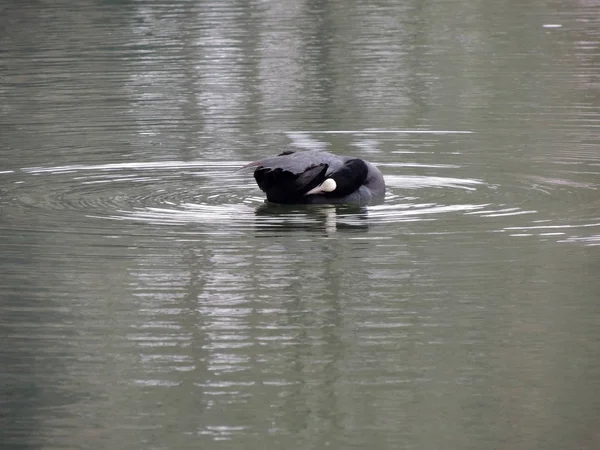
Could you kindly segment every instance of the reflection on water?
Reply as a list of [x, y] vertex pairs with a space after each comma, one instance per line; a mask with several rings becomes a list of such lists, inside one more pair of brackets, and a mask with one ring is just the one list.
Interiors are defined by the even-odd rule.
[[[0, 440], [12, 448], [389, 448], [598, 448], [598, 320], [600, 223], [598, 129], [598, 5], [596, 1], [487, 4], [460, 2], [389, 4], [322, 2], [81, 2], [76, 5], [52, 1], [42, 3], [11, 2], [0, 6], [2, 77], [0, 91], [0, 329], [5, 342], [0, 351]], [[246, 163], [290, 146], [362, 156], [380, 166], [389, 189], [383, 204], [362, 208], [339, 206], [286, 206], [267, 204], [249, 172], [237, 170]]]

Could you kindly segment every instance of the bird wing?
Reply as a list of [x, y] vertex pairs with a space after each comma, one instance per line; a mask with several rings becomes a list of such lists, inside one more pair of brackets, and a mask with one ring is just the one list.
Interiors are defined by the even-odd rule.
[[328, 169], [327, 174], [331, 173], [343, 165], [345, 159], [327, 152], [314, 150], [289, 153], [285, 152], [280, 155], [252, 162], [243, 167], [263, 167], [267, 169], [279, 169], [296, 174], [300, 174], [317, 166], [327, 165]]
[[320, 164], [313, 167], [307, 169], [297, 177], [296, 181], [296, 185], [299, 193], [300, 191], [303, 195], [320, 184], [325, 180], [328, 169], [328, 164]]
[[325, 178], [328, 167], [326, 164], [323, 164], [310, 167], [300, 174], [295, 174], [287, 170], [283, 170], [279, 167], [271, 168], [260, 166], [255, 170], [254, 175], [256, 181], [260, 189], [266, 193], [268, 198], [281, 203], [283, 198], [292, 198], [296, 200], [302, 197], [305, 193], [322, 183]]

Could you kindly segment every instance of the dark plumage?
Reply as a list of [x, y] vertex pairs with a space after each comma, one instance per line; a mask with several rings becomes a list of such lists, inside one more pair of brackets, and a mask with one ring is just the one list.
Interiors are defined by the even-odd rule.
[[358, 204], [362, 205], [383, 200], [385, 193], [385, 184], [382, 173], [372, 164], [361, 159], [335, 155], [327, 152], [311, 150], [313, 151], [286, 151], [278, 155], [249, 163], [245, 167], [255, 167], [254, 176], [260, 189], [265, 192], [268, 200], [272, 202], [286, 204]]

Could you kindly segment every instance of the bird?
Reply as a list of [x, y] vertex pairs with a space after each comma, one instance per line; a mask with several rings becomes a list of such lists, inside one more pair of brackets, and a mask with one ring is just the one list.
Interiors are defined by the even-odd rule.
[[286, 150], [280, 154], [246, 164], [243, 168], [255, 167], [254, 176], [259, 188], [265, 193], [268, 201], [281, 204], [342, 204], [365, 205], [383, 201], [385, 194], [385, 183], [382, 173], [375, 165], [362, 159], [345, 156], [340, 156], [321, 150], [310, 150], [304, 151]]

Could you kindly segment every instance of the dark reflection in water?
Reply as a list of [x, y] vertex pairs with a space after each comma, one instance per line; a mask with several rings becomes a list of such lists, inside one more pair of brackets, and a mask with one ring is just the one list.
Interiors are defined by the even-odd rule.
[[[333, 1], [232, 2], [212, 1], [4, 2], [0, 7], [0, 217], [0, 440], [9, 448], [299, 448], [598, 449], [600, 357], [598, 348], [600, 245], [598, 53], [600, 5], [596, 2], [417, 2], [380, 4]], [[359, 209], [344, 207], [286, 207], [266, 204], [251, 175], [236, 171], [246, 163], [291, 146], [366, 157], [384, 172], [389, 191], [383, 204]]]
[[266, 202], [255, 209], [257, 220], [255, 225], [257, 230], [266, 233], [273, 231], [288, 231], [293, 232], [299, 229], [305, 229], [314, 231], [333, 232], [344, 229], [358, 231], [358, 230], [367, 231], [369, 227], [368, 211], [366, 207], [346, 205], [301, 206], [279, 205]]

